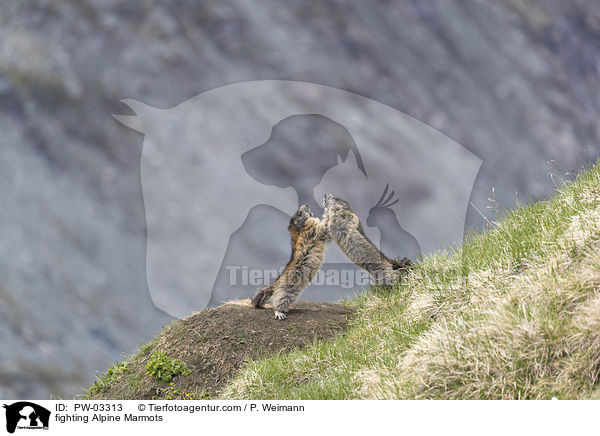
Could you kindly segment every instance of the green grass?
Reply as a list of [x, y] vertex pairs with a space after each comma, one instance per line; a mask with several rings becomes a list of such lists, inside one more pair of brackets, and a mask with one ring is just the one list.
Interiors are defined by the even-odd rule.
[[313, 344], [303, 349], [250, 362], [224, 391], [222, 398], [287, 399], [408, 399], [423, 398], [446, 399], [512, 399], [599, 398], [600, 356], [600, 164], [596, 164], [571, 183], [565, 184], [553, 198], [511, 210], [485, 233], [467, 235], [462, 247], [425, 257], [395, 292], [387, 294], [376, 289], [345, 303], [356, 309], [349, 330], [336, 339]]
[[107, 372], [100, 377], [96, 376], [96, 380], [88, 392], [89, 395], [93, 395], [101, 392], [108, 388], [116, 379], [119, 375], [128, 373], [129, 368], [126, 362], [115, 362], [113, 366], [109, 368]]

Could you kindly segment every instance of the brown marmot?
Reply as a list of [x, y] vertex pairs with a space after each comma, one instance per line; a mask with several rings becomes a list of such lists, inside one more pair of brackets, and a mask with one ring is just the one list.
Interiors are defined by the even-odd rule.
[[409, 268], [413, 265], [408, 258], [398, 259], [389, 259], [369, 240], [365, 233], [358, 217], [346, 201], [329, 193], [324, 196], [323, 205], [325, 209], [323, 216], [322, 224], [326, 226], [329, 237], [335, 241], [346, 256], [354, 263], [369, 272], [375, 283], [385, 289], [390, 290], [395, 282], [399, 277], [399, 272]]
[[282, 272], [274, 282], [267, 286], [258, 289], [251, 301], [254, 307], [259, 308], [263, 306], [273, 294], [273, 306], [276, 319], [285, 319], [293, 303], [302, 290], [308, 286], [322, 266], [326, 243], [330, 241], [326, 228], [319, 219], [314, 217], [307, 205], [302, 205], [290, 219], [288, 228], [291, 238], [292, 253], [289, 261]]

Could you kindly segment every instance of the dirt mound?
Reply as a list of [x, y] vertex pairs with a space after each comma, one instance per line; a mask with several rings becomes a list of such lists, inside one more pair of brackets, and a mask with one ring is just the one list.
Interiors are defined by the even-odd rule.
[[[227, 303], [219, 307], [202, 311], [172, 323], [150, 342], [142, 347], [136, 355], [121, 364], [117, 364], [92, 386], [84, 397], [91, 399], [157, 399], [202, 398], [213, 397], [232, 378], [239, 367], [246, 362], [265, 355], [301, 347], [315, 340], [327, 339], [345, 330], [350, 309], [338, 304], [327, 303], [297, 302], [285, 321], [274, 320], [273, 310], [269, 308], [258, 310], [250, 307], [249, 300], [241, 300]], [[154, 359], [158, 351], [171, 358], [184, 362], [189, 370], [189, 374], [181, 374], [169, 382], [162, 382], [146, 374], [146, 365]]]

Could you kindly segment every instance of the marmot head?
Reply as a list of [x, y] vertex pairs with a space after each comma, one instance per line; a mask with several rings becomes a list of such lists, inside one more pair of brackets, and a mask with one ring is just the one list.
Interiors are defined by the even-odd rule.
[[352, 210], [349, 203], [342, 199], [330, 193], [326, 193], [323, 200], [323, 206], [327, 214], [328, 211], [332, 212], [332, 211], [341, 209]]
[[289, 227], [301, 228], [305, 226], [309, 218], [314, 217], [311, 211], [307, 205], [302, 205], [290, 219]]

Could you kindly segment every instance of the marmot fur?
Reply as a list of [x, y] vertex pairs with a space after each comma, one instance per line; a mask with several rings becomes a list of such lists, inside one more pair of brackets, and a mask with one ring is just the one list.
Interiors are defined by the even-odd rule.
[[263, 306], [273, 294], [273, 306], [276, 319], [285, 319], [293, 303], [302, 290], [309, 285], [321, 267], [323, 261], [325, 246], [329, 239], [326, 228], [318, 218], [313, 217], [309, 207], [303, 204], [290, 219], [288, 230], [290, 234], [292, 252], [291, 257], [284, 270], [273, 283], [257, 290], [251, 301], [254, 307], [259, 308]]
[[324, 196], [323, 205], [325, 209], [322, 224], [326, 226], [330, 238], [334, 240], [346, 256], [355, 264], [368, 271], [376, 284], [390, 291], [395, 281], [399, 278], [398, 272], [409, 268], [413, 265], [408, 258], [398, 259], [389, 259], [368, 239], [356, 214], [345, 200], [328, 193]]

